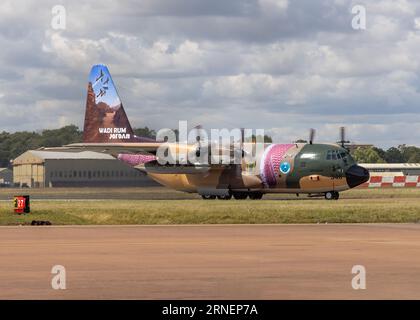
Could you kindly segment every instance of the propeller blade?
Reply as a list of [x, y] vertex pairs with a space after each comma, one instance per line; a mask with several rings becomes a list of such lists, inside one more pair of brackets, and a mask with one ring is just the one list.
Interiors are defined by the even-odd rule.
[[346, 136], [345, 127], [340, 127], [340, 141], [337, 142], [344, 148], [346, 143], [350, 143], [350, 142], [346, 140]]
[[195, 139], [194, 143], [197, 145], [196, 150], [196, 156], [199, 157], [201, 153], [202, 142], [201, 141], [201, 132], [199, 132], [203, 129], [202, 125], [198, 125], [193, 128], [194, 132], [194, 139]]
[[194, 141], [195, 139], [194, 143], [198, 143], [200, 146], [200, 142], [201, 130], [203, 129], [202, 125], [198, 125], [193, 128], [194, 132]]
[[245, 134], [244, 130], [246, 129], [242, 128], [240, 129], [241, 131], [241, 139], [240, 143], [241, 155], [243, 159], [245, 153], [244, 150], [244, 144]]
[[309, 137], [309, 143], [312, 144], [313, 144], [313, 143], [315, 136], [315, 129], [311, 128], [310, 130]]

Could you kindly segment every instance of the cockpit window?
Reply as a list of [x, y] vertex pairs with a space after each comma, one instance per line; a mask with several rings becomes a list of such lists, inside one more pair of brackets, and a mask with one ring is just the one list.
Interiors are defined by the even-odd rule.
[[329, 160], [332, 160], [332, 150], [328, 150], [327, 153], [327, 158], [325, 159]]
[[315, 159], [317, 158], [317, 154], [315, 153], [303, 153], [300, 158], [303, 159]]
[[326, 159], [329, 160], [340, 160], [345, 158], [346, 154], [337, 150], [328, 150]]

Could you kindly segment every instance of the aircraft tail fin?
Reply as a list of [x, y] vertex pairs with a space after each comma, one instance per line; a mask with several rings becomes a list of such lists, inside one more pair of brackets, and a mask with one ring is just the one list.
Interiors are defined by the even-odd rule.
[[85, 115], [83, 141], [87, 143], [96, 143], [129, 142], [133, 142], [137, 140], [135, 136], [116, 89], [108, 69], [105, 65], [94, 65], [89, 75], [89, 80], [87, 92], [86, 109]]

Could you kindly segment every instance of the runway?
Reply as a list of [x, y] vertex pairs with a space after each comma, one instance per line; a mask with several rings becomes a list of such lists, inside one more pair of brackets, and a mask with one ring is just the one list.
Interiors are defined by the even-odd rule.
[[[0, 299], [356, 299], [420, 299], [420, 224], [329, 225], [218, 225], [196, 226], [98, 226], [44, 227], [0, 227]], [[67, 290], [52, 290], [51, 285], [51, 268], [55, 265], [63, 265], [66, 269]], [[351, 270], [354, 265], [363, 265], [366, 269], [366, 290], [354, 290], [351, 285], [352, 277]]]

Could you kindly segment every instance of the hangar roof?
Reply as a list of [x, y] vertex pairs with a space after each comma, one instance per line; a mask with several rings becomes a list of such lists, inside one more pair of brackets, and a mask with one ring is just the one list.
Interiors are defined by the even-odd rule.
[[381, 163], [369, 164], [359, 163], [359, 165], [366, 168], [367, 169], [419, 169], [420, 167], [420, 163]]
[[116, 159], [110, 155], [96, 152], [89, 151], [77, 152], [57, 152], [49, 151], [35, 150], [31, 150], [27, 152], [31, 152], [34, 156], [47, 160], [48, 159]]
[[66, 159], [79, 160], [115, 160], [115, 158], [110, 155], [96, 152], [89, 151], [77, 152], [59, 152], [39, 150], [30, 150], [20, 155], [15, 160], [14, 158], [13, 164], [34, 163], [41, 163], [47, 160], [62, 160]]

